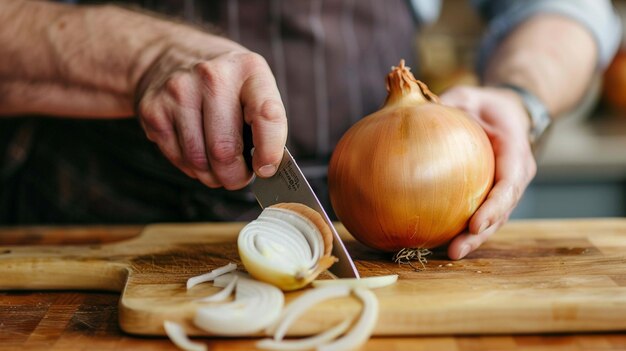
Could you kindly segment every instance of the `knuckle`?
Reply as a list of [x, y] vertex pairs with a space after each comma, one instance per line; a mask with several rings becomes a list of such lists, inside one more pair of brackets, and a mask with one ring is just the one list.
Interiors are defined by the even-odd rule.
[[142, 99], [139, 103], [137, 107], [137, 112], [140, 118], [147, 119], [152, 117], [156, 115], [156, 111], [155, 104], [150, 101], [145, 100], [147, 99]]
[[208, 148], [208, 154], [211, 159], [216, 162], [222, 164], [232, 164], [238, 160], [238, 156], [242, 154], [243, 150], [243, 144], [235, 138], [227, 138], [223, 137], [211, 143]]
[[187, 74], [181, 73], [176, 73], [171, 76], [166, 80], [164, 84], [164, 88], [168, 95], [172, 97], [174, 101], [180, 104], [184, 104], [188, 102], [191, 95], [191, 83], [189, 78]]
[[142, 125], [144, 126], [144, 130], [148, 139], [154, 142], [157, 142], [171, 136], [173, 133], [171, 126], [167, 120], [167, 119], [157, 114], [153, 114], [151, 115], [144, 115], [142, 118]]
[[259, 67], [266, 67], [268, 66], [267, 62], [263, 56], [257, 53], [253, 52], [242, 52], [236, 54], [239, 61], [246, 67], [258, 68]]
[[198, 76], [205, 86], [213, 87], [217, 87], [222, 86], [225, 82], [223, 75], [219, 67], [213, 63], [206, 61], [197, 63], [194, 67], [194, 71]]
[[262, 120], [273, 123], [282, 123], [286, 121], [285, 111], [283, 105], [280, 101], [269, 99], [262, 102], [259, 108], [257, 117]]
[[268, 63], [263, 56], [257, 53], [249, 51], [233, 51], [223, 55], [222, 60], [231, 64], [247, 69], [252, 68], [269, 67]]

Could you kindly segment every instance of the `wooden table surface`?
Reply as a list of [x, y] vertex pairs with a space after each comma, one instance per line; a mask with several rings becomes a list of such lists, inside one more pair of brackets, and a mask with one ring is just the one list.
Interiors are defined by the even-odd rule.
[[[26, 349], [33, 350], [177, 350], [169, 340], [162, 338], [143, 338], [124, 334], [117, 325], [117, 305], [119, 297], [118, 293], [62, 291], [50, 292], [13, 291], [0, 293], [0, 350]], [[372, 338], [361, 350], [573, 350], [626, 350], [626, 333], [586, 333], [582, 334], [534, 335], [492, 335]], [[26, 227], [0, 228], [0, 246], [17, 245], [98, 244], [130, 238], [141, 232], [142, 226], [92, 226], [88, 227]], [[205, 342], [210, 346], [210, 350], [253, 350], [255, 339], [227, 339], [205, 338]]]

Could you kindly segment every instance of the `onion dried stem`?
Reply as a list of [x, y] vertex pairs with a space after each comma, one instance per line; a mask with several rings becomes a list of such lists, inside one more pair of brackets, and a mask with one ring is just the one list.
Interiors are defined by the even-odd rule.
[[[433, 253], [429, 250], [424, 248], [403, 248], [393, 256], [393, 261], [400, 264], [407, 264], [412, 267], [415, 271], [419, 271], [426, 268], [427, 258], [425, 257]], [[412, 261], [416, 261], [420, 263], [421, 269], [413, 265]]]

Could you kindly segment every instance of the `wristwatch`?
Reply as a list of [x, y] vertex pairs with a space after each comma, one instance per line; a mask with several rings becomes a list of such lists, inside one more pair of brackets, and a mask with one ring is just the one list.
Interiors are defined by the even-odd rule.
[[536, 155], [548, 130], [552, 123], [552, 119], [544, 103], [535, 95], [526, 89], [514, 84], [505, 83], [497, 86], [499, 87], [509, 89], [513, 91], [519, 95], [529, 116], [531, 124], [529, 132], [529, 140], [534, 154]]

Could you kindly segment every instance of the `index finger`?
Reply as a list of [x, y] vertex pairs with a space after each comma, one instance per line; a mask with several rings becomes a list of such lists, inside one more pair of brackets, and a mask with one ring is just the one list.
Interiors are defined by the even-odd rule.
[[526, 188], [534, 176], [536, 169], [536, 164], [533, 157], [527, 142], [521, 141], [517, 143], [513, 141], [509, 143], [500, 142], [494, 149], [496, 160], [496, 166], [495, 183], [487, 198], [472, 217], [469, 224], [469, 229], [470, 233], [480, 234], [480, 233], [498, 222], [514, 209], [521, 198]]
[[258, 176], [265, 177], [272, 176], [276, 171], [282, 159], [287, 138], [287, 120], [285, 111], [276, 82], [267, 64], [263, 59], [263, 65], [244, 81], [241, 91], [241, 99], [243, 106], [245, 122], [251, 126], [253, 143], [255, 150], [252, 162], [253, 169]]

